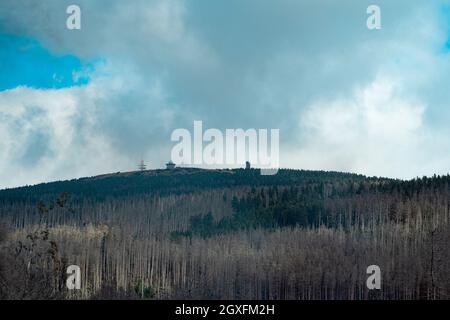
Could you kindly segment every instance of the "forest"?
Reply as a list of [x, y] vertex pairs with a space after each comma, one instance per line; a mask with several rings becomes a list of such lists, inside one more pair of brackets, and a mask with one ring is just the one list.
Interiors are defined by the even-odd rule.
[[[61, 181], [0, 191], [0, 299], [313, 299], [396, 299], [450, 299], [450, 176], [424, 177], [406, 181], [335, 172], [295, 170], [280, 170], [277, 175], [263, 176], [257, 169], [211, 170], [181, 168], [173, 170], [151, 170], [139, 172], [116, 173], [67, 181]], [[69, 265], [78, 265], [81, 270], [81, 290], [69, 290], [66, 286], [66, 270]], [[366, 285], [367, 275], [366, 270], [369, 265], [379, 265], [382, 277], [381, 290], [369, 290]]]

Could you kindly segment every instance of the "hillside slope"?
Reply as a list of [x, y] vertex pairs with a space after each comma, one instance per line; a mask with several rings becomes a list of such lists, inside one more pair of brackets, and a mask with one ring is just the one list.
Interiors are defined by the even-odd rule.
[[191, 192], [200, 190], [230, 187], [249, 186], [269, 186], [302, 184], [310, 182], [333, 182], [340, 181], [345, 182], [352, 181], [356, 182], [365, 180], [376, 181], [389, 181], [386, 179], [368, 178], [362, 175], [336, 172], [293, 170], [281, 170], [275, 175], [270, 176], [260, 175], [260, 171], [256, 169], [246, 170], [241, 169], [229, 170], [210, 170], [190, 168], [178, 168], [174, 170], [150, 170], [108, 174], [65, 181], [60, 181], [4, 190], [0, 190], [0, 201], [29, 200], [40, 200], [49, 196], [56, 195], [61, 192], [71, 193], [74, 197], [87, 198], [104, 198], [110, 196], [115, 197], [155, 193], [162, 194]]
[[[179, 169], [172, 171], [161, 170], [112, 174], [0, 191], [0, 222], [10, 227], [9, 241], [2, 247], [4, 281], [17, 289], [9, 297], [30, 297], [31, 293], [42, 294], [42, 286], [51, 288], [48, 298], [111, 298], [118, 297], [141, 298], [295, 299], [442, 299], [450, 295], [450, 176], [415, 179], [408, 181], [366, 177], [347, 173], [282, 170], [275, 176], [261, 176], [257, 170], [217, 170]], [[65, 265], [77, 264], [82, 268], [83, 290], [70, 295], [61, 284]], [[382, 290], [371, 291], [366, 288], [366, 267], [373, 264], [380, 266], [384, 278]], [[36, 283], [36, 273], [46, 275], [44, 280]], [[30, 278], [23, 279], [17, 270], [23, 270]], [[34, 266], [33, 272], [26, 271], [31, 260]]]

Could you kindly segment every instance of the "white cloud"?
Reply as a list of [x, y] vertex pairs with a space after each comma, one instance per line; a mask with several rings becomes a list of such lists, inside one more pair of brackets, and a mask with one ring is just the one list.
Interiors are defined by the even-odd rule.
[[[109, 64], [89, 74], [93, 81], [85, 87], [43, 91], [22, 88], [0, 93], [0, 153], [0, 186], [12, 185], [121, 170], [132, 169], [142, 155], [154, 167], [163, 164], [170, 154], [170, 132], [178, 127], [191, 128], [194, 119], [202, 120], [208, 128], [279, 128], [282, 152], [281, 163], [288, 167], [354, 171], [369, 174], [408, 178], [421, 174], [447, 173], [450, 169], [448, 136], [450, 63], [448, 52], [443, 49], [448, 37], [449, 24], [441, 12], [443, 1], [380, 1], [383, 29], [373, 32], [366, 29], [366, 9], [370, 2], [357, 0], [344, 3], [333, 1], [224, 1], [118, 1], [80, 0], [84, 25], [80, 32], [71, 32], [65, 29], [65, 1], [2, 0], [0, 4], [0, 31], [34, 37], [55, 54], [71, 54], [87, 59], [100, 57]], [[33, 165], [26, 161], [36, 137], [41, 145], [47, 136], [51, 142], [47, 153], [41, 151], [41, 161]]]
[[[361, 42], [355, 52], [349, 52], [349, 61], [362, 54], [367, 60], [365, 67], [369, 70], [374, 67], [375, 74], [368, 71], [372, 78], [370, 82], [353, 83], [350, 90], [341, 90], [331, 95], [314, 99], [306, 108], [299, 111], [298, 139], [297, 152], [286, 152], [287, 165], [315, 169], [337, 170], [408, 179], [423, 175], [446, 174], [450, 172], [450, 130], [446, 123], [450, 113], [448, 108], [450, 101], [449, 91], [441, 89], [449, 82], [450, 59], [444, 47], [448, 37], [448, 29], [443, 30], [442, 13], [437, 4], [413, 9], [410, 15], [398, 20], [396, 24], [390, 26], [388, 37], [377, 37], [371, 41]], [[347, 75], [342, 75], [341, 81], [345, 82]], [[365, 66], [357, 63], [360, 68]]]
[[[156, 84], [146, 83], [146, 90], [138, 89], [134, 91], [140, 80], [128, 70], [126, 79], [120, 77], [110, 68], [105, 69], [100, 67], [99, 72], [100, 76], [94, 74], [91, 82], [87, 86], [44, 90], [25, 87], [21, 87], [0, 92], [0, 148], [1, 152], [0, 163], [0, 188], [94, 175], [110, 172], [133, 170], [141, 157], [154, 161], [153, 166], [163, 163], [167, 158], [164, 151], [158, 143], [149, 138], [155, 130], [162, 135], [160, 128], [166, 128], [171, 123], [173, 116], [170, 106], [160, 107], [165, 104], [163, 91]], [[136, 99], [144, 104], [151, 104], [146, 111], [134, 110], [135, 106], [127, 104], [133, 95], [140, 95]], [[140, 117], [142, 122], [141, 127], [134, 128], [134, 120], [130, 123], [128, 117]], [[132, 141], [131, 138], [142, 136], [140, 141]], [[117, 113], [118, 106], [124, 109]], [[149, 127], [144, 127], [147, 120]], [[107, 78], [100, 74], [108, 74]]]
[[412, 178], [416, 176], [438, 173], [444, 174], [448, 173], [448, 166], [441, 160], [448, 157], [447, 149], [450, 145], [448, 142], [444, 143], [442, 137], [435, 132], [431, 133], [425, 125], [423, 120], [427, 106], [422, 102], [408, 96], [404, 96], [401, 82], [386, 78], [379, 77], [366, 87], [355, 90], [351, 97], [337, 98], [330, 101], [319, 101], [311, 105], [303, 114], [299, 124], [303, 133], [302, 146], [298, 153], [289, 154], [289, 164], [296, 164], [303, 168], [347, 171], [372, 175], [402, 178]]

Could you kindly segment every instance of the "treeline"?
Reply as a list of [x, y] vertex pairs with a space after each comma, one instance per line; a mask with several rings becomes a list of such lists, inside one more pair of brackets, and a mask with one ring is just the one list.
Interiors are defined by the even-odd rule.
[[[430, 179], [426, 177], [406, 182], [393, 181], [381, 183], [376, 183], [365, 181], [356, 183], [350, 182], [344, 188], [341, 184], [311, 183], [304, 186], [276, 187], [259, 188], [257, 192], [254, 186], [248, 194], [240, 198], [234, 197], [232, 201], [233, 215], [225, 216], [215, 223], [211, 213], [194, 215], [190, 219], [190, 229], [181, 232], [177, 231], [172, 233], [172, 238], [176, 239], [183, 236], [191, 237], [195, 235], [206, 237], [243, 230], [262, 228], [271, 229], [286, 227], [292, 227], [315, 228], [323, 226], [330, 228], [338, 228], [344, 226], [351, 228], [358, 224], [364, 223], [366, 215], [363, 210], [354, 211], [350, 214], [342, 214], [336, 211], [336, 205], [348, 201], [354, 202], [358, 200], [366, 205], [374, 205], [381, 206], [380, 210], [387, 211], [387, 214], [382, 217], [385, 221], [378, 222], [400, 221], [404, 222], [416, 214], [410, 207], [426, 203], [423, 198], [426, 195], [440, 199], [444, 203], [448, 200], [449, 180], [448, 176], [441, 177], [435, 176]], [[366, 211], [374, 211], [367, 207]]]
[[331, 226], [331, 217], [328, 216], [323, 203], [323, 194], [317, 191], [316, 187], [306, 187], [300, 188], [292, 187], [286, 188], [271, 187], [258, 189], [252, 188], [248, 195], [241, 198], [233, 197], [232, 203], [233, 215], [222, 217], [219, 221], [215, 222], [211, 213], [195, 215], [190, 217], [190, 227], [187, 231], [181, 232], [177, 231], [172, 233], [172, 238], [176, 239], [182, 236], [192, 237], [194, 235], [204, 237], [235, 232], [240, 230], [259, 229], [272, 229], [286, 227], [301, 227], [310, 228], [325, 225]]
[[[135, 196], [180, 194], [215, 189], [248, 186], [274, 186], [306, 184], [319, 181], [361, 181], [369, 179], [361, 175], [346, 173], [318, 171], [292, 170], [281, 169], [276, 175], [261, 175], [258, 169], [245, 170], [241, 169], [229, 170], [208, 170], [189, 168], [180, 168], [173, 170], [152, 170], [140, 172], [119, 173], [67, 181], [54, 182], [12, 189], [0, 190], [0, 204], [23, 203], [45, 201], [51, 201], [55, 195], [64, 192], [69, 193], [74, 200], [79, 201], [89, 200], [102, 201]], [[376, 181], [386, 181], [386, 179], [370, 178]]]

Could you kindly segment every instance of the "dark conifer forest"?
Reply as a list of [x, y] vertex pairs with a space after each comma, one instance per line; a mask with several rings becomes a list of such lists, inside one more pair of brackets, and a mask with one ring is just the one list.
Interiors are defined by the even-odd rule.
[[[140, 172], [118, 173], [74, 180], [49, 183], [0, 191], [0, 299], [419, 299], [450, 299], [450, 176], [423, 177], [408, 181], [371, 177], [346, 173], [293, 170], [280, 170], [277, 175], [263, 176], [257, 169], [214, 170], [180, 168], [173, 170], [151, 170]], [[81, 270], [81, 290], [67, 290], [66, 285], [66, 270], [68, 265], [79, 265]], [[382, 277], [381, 290], [368, 290], [366, 268], [371, 265], [379, 265]]]

